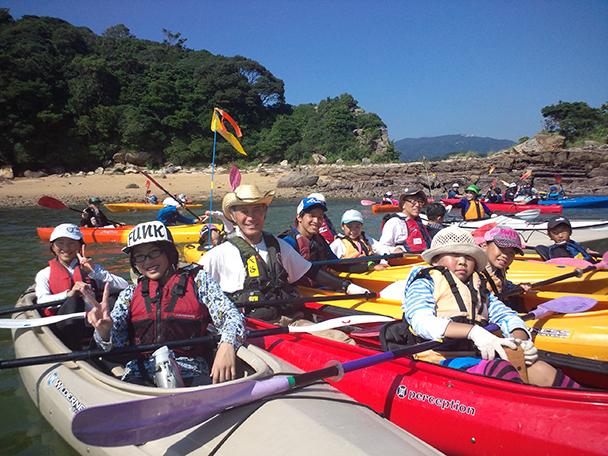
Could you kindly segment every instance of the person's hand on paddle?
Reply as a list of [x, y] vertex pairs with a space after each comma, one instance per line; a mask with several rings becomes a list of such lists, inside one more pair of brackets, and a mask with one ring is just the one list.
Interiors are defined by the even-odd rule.
[[77, 257], [79, 261], [80, 265], [85, 271], [89, 273], [93, 272], [94, 268], [94, 265], [91, 257], [87, 257], [85, 253], [85, 246], [83, 243], [81, 246], [81, 251], [77, 253]]
[[220, 383], [231, 380], [236, 379], [236, 357], [234, 347], [229, 343], [223, 342], [218, 345], [218, 347], [210, 374], [212, 378], [213, 383]]
[[98, 303], [93, 292], [90, 288], [83, 294], [84, 301], [93, 308], [87, 312], [86, 317], [88, 322], [98, 333], [105, 342], [109, 340], [113, 322], [110, 316], [109, 305], [110, 286], [106, 282], [101, 303]]
[[531, 290], [532, 289], [532, 285], [529, 283], [521, 283], [520, 282], [519, 287], [523, 289], [523, 292], [527, 292]]
[[380, 264], [376, 264], [370, 269], [376, 271], [384, 270], [390, 267], [391, 266], [387, 263], [378, 263]]
[[531, 340], [524, 340], [516, 338], [514, 339], [515, 343], [521, 347], [524, 353], [525, 363], [528, 367], [533, 364], [537, 361], [539, 356], [538, 351]]
[[473, 326], [466, 338], [472, 341], [479, 350], [483, 359], [488, 360], [494, 360], [496, 352], [504, 360], [509, 360], [503, 347], [504, 346], [516, 350], [517, 346], [513, 339], [500, 338], [491, 333], [480, 326]]

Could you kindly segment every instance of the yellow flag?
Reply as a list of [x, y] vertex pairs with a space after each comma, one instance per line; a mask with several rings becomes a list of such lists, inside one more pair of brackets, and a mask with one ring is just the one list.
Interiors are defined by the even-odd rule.
[[211, 130], [220, 134], [224, 139], [230, 143], [235, 150], [244, 155], [248, 155], [245, 151], [235, 135], [228, 131], [224, 122], [227, 121], [233, 128], [238, 137], [243, 137], [239, 125], [225, 112], [218, 108], [214, 108], [211, 123]]

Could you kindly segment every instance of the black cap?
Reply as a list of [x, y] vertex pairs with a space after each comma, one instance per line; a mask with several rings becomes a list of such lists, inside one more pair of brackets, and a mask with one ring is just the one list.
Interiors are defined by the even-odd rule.
[[550, 230], [562, 224], [568, 226], [571, 230], [571, 224], [568, 218], [567, 218], [563, 216], [555, 216], [548, 220], [547, 225], [547, 229]]

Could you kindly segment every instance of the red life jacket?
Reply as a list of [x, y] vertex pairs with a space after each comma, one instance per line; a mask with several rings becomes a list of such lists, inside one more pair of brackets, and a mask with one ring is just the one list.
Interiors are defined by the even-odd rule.
[[430, 247], [431, 243], [431, 239], [425, 226], [420, 218], [416, 219], [408, 217], [405, 220], [403, 217], [396, 215], [405, 222], [408, 232], [406, 240], [398, 244], [404, 246], [407, 252], [414, 253], [419, 253]]
[[[192, 270], [177, 270], [159, 291], [159, 283], [145, 278], [141, 279], [135, 289], [131, 304], [131, 317], [128, 325], [132, 344], [145, 344], [199, 337], [206, 334], [210, 318], [208, 308], [199, 301], [195, 290], [193, 277], [198, 269]], [[199, 344], [195, 346], [175, 348], [174, 350], [178, 356], [198, 357], [205, 355], [205, 348]]]
[[[87, 274], [84, 274], [79, 265], [74, 270], [73, 276], [71, 276], [67, 268], [55, 258], [48, 261], [48, 264], [50, 268], [49, 287], [51, 294], [56, 294], [71, 290], [74, 284], [79, 281], [87, 283], [92, 286], [95, 293], [97, 294], [95, 281], [90, 279]], [[43, 316], [52, 316], [57, 314], [57, 309], [49, 308], [41, 309]]]

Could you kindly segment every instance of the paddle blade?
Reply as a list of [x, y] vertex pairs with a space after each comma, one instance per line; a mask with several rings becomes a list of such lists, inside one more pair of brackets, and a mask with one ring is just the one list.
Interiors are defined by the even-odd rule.
[[578, 268], [585, 268], [592, 265], [591, 263], [585, 260], [578, 258], [561, 257], [563, 258], [555, 258], [547, 260], [546, 263], [573, 267]]
[[562, 179], [561, 175], [557, 174], [555, 176], [555, 182], [556, 184], [560, 184], [562, 180]]
[[77, 413], [72, 422], [72, 431], [76, 438], [86, 444], [107, 447], [115, 447], [129, 445], [138, 445], [172, 435], [198, 425], [228, 408], [248, 403], [289, 389], [288, 376], [278, 376], [262, 381], [244, 381], [232, 384], [220, 385], [199, 390], [87, 408]]
[[64, 203], [59, 200], [49, 196], [42, 196], [38, 201], [38, 205], [48, 208], [55, 209], [66, 209], [67, 207]]
[[370, 206], [374, 204], [375, 204], [375, 202], [370, 200], [364, 199], [360, 201], [361, 205], [366, 206]]
[[531, 312], [537, 319], [551, 312], [561, 314], [585, 312], [595, 306], [597, 300], [581, 296], [564, 296], [540, 304], [535, 310]]
[[233, 191], [240, 185], [241, 179], [241, 174], [237, 166], [236, 165], [232, 165], [229, 176], [229, 179], [231, 191]]
[[520, 176], [519, 180], [522, 181], [527, 179], [532, 176], [532, 170], [527, 170]]
[[355, 315], [351, 316], [339, 317], [314, 324], [305, 326], [288, 326], [289, 333], [312, 333], [352, 325], [386, 322], [395, 321], [391, 317], [379, 315]]
[[541, 214], [540, 209], [530, 209], [528, 210], [522, 211], [515, 214], [513, 216], [524, 220], [532, 220], [537, 218]]

